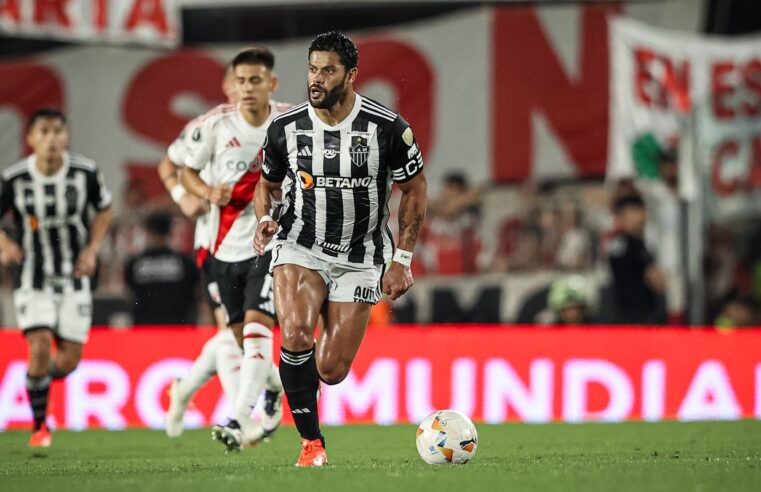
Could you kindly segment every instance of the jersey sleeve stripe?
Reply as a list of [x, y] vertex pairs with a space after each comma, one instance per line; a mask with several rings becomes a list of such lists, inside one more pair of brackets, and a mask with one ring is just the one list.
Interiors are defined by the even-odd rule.
[[85, 170], [92, 171], [96, 171], [97, 167], [95, 162], [85, 157], [75, 153], [69, 153], [70, 164], [71, 166], [81, 168]]
[[375, 102], [374, 101], [363, 98], [363, 102], [366, 107], [374, 109], [380, 112], [386, 113], [391, 117], [395, 119], [397, 115], [394, 112]]
[[280, 115], [273, 119], [273, 122], [279, 121], [305, 110], [308, 104], [306, 101], [292, 108], [286, 112]]
[[197, 121], [197, 125], [203, 123], [210, 118], [220, 114], [231, 113], [229, 112], [237, 111], [237, 104], [221, 104], [203, 115], [192, 121]]
[[12, 165], [6, 169], [2, 173], [2, 179], [9, 180], [21, 174], [22, 174], [28, 170], [28, 161], [24, 160]]
[[393, 122], [395, 119], [395, 117], [393, 118], [385, 114], [371, 110], [368, 108], [363, 108], [360, 110], [368, 114], [373, 115], [386, 120]]

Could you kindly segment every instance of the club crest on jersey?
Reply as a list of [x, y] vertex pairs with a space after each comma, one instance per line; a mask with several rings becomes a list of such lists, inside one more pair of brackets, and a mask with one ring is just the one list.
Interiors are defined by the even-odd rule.
[[361, 136], [354, 136], [351, 141], [351, 145], [349, 151], [352, 162], [355, 166], [360, 167], [364, 166], [367, 162], [369, 156], [370, 150], [367, 139]]
[[66, 205], [68, 210], [76, 210], [77, 207], [78, 195], [77, 191], [75, 187], [70, 185], [67, 185], [65, 193], [65, 197]]

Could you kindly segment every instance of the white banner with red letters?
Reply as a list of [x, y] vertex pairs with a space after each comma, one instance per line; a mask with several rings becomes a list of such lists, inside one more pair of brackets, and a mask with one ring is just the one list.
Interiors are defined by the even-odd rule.
[[104, 42], [118, 44], [137, 44], [151, 46], [173, 47], [178, 45], [181, 39], [180, 9], [177, 0], [122, 0], [118, 1], [102, 0], [0, 0], [0, 32], [12, 36], [26, 36], [48, 38], [69, 41]]
[[[333, 425], [352, 423], [417, 423], [435, 409], [454, 408], [480, 422], [622, 421], [627, 420], [725, 420], [761, 417], [761, 329], [749, 329], [728, 333], [691, 329], [614, 327], [566, 328], [509, 327], [501, 325], [405, 325], [392, 328], [370, 327], [348, 377], [336, 386], [323, 385], [319, 406], [322, 423]], [[167, 388], [173, 379], [185, 375], [204, 342], [214, 334], [213, 329], [150, 327], [126, 330], [94, 329], [78, 369], [51, 389], [50, 419], [55, 427], [80, 430], [90, 428], [163, 427], [167, 405]], [[31, 416], [25, 386], [27, 344], [19, 332], [0, 332], [0, 429], [30, 426]], [[194, 399], [184, 421], [188, 427], [206, 426], [226, 420], [230, 407], [215, 377]], [[274, 344], [279, 348], [279, 331]], [[286, 422], [292, 421], [286, 408]]]
[[[624, 18], [611, 19], [610, 38], [611, 45], [610, 118], [608, 177], [614, 179], [635, 176], [652, 179], [658, 179], [658, 152], [678, 147], [680, 138], [688, 138], [692, 147], [689, 153], [692, 162], [682, 163], [682, 179], [693, 179], [703, 183], [712, 215], [718, 219], [761, 210], [761, 36], [742, 38], [720, 38], [675, 33], [658, 29]], [[694, 169], [694, 176], [685, 173]]]
[[[472, 183], [514, 182], [528, 179], [604, 175], [607, 150], [608, 111], [608, 41], [607, 18], [623, 12], [669, 25], [697, 24], [701, 9], [675, 10], [670, 2], [662, 6], [624, 2], [623, 6], [606, 4], [535, 7], [505, 6], [467, 10], [397, 27], [350, 33], [360, 49], [358, 90], [401, 113], [412, 125], [424, 155], [431, 190], [435, 193], [447, 172], [463, 172]], [[142, 177], [144, 187], [162, 192], [154, 169], [185, 122], [224, 100], [220, 87], [224, 64], [244, 45], [228, 45], [182, 50], [89, 46], [61, 49], [22, 59], [3, 59], [0, 69], [0, 169], [12, 163], [25, 152], [24, 125], [31, 112], [43, 105], [61, 106], [70, 117], [73, 149], [98, 161], [108, 184], [118, 193], [128, 178]], [[274, 98], [294, 103], [305, 100], [307, 51], [310, 39], [292, 39], [265, 44], [274, 51], [280, 83]], [[171, 5], [164, 0], [125, 0], [125, 11], [113, 12], [122, 27], [135, 11], [140, 27], [165, 35], [155, 25], [174, 27]], [[14, 10], [22, 1], [0, 0], [0, 19], [6, 24], [35, 18], [26, 7]], [[83, 3], [100, 6], [99, 1], [68, 0], [66, 13]], [[71, 14], [72, 27], [92, 16]], [[40, 4], [55, 5], [53, 0]]]

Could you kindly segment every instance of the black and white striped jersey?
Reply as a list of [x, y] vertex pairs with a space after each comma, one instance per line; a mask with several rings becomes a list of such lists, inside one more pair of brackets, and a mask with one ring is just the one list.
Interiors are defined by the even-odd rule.
[[19, 242], [24, 254], [23, 264], [15, 272], [16, 287], [24, 289], [63, 288], [80, 288], [82, 284], [80, 280], [72, 278], [76, 260], [88, 242], [91, 210], [100, 211], [111, 205], [112, 197], [93, 161], [80, 155], [68, 152], [63, 155], [64, 166], [52, 176], [46, 176], [38, 171], [34, 154], [7, 168], [0, 175], [0, 217], [10, 210], [14, 215]]
[[281, 182], [288, 176], [294, 183], [286, 195], [287, 209], [280, 220], [279, 240], [297, 244], [326, 260], [351, 265], [378, 265], [390, 261], [393, 253], [393, 239], [387, 224], [389, 216], [388, 204], [392, 182], [405, 183], [423, 171], [423, 160], [410, 126], [401, 116], [369, 98], [357, 94], [354, 106], [347, 118], [332, 128], [321, 120], [307, 101], [273, 120], [269, 128], [267, 142], [264, 148], [263, 176], [271, 182]]

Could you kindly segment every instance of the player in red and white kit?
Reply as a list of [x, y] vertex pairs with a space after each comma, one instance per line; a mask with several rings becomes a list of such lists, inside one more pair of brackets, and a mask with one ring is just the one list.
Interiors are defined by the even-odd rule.
[[[240, 364], [242, 353], [232, 332], [228, 329], [226, 313], [220, 302], [217, 283], [210, 278], [208, 271], [209, 229], [208, 223], [209, 203], [194, 195], [187, 193], [180, 181], [181, 172], [187, 157], [190, 139], [194, 129], [202, 121], [200, 116], [186, 124], [179, 136], [168, 147], [166, 155], [158, 167], [158, 172], [163, 184], [184, 215], [196, 221], [194, 247], [196, 251], [198, 266], [202, 270], [209, 300], [213, 310], [215, 321], [219, 331], [205, 343], [200, 353], [193, 363], [187, 375], [174, 381], [170, 390], [170, 402], [166, 417], [166, 432], [169, 437], [179, 437], [183, 431], [183, 419], [189, 403], [194, 394], [210, 379], [216, 374], [219, 378], [224, 392], [230, 402], [235, 402], [238, 393]], [[235, 103], [237, 99], [231, 67], [227, 67], [222, 85], [222, 89], [229, 103]], [[208, 179], [208, 169], [200, 174], [203, 179]], [[279, 386], [273, 389], [279, 392]]]
[[[220, 297], [239, 345], [243, 347], [238, 394], [234, 406], [235, 418], [224, 426], [214, 426], [212, 433], [214, 438], [223, 442], [229, 450], [238, 450], [242, 443], [256, 441], [271, 434], [280, 422], [274, 416], [281, 415], [282, 388], [277, 370], [272, 361], [273, 344], [271, 331], [276, 319], [272, 290], [272, 278], [269, 274], [269, 257], [257, 259], [251, 243], [258, 223], [253, 208], [254, 191], [261, 174], [260, 150], [265, 142], [267, 129], [272, 119], [291, 107], [271, 100], [270, 95], [277, 87], [277, 79], [273, 72], [275, 56], [265, 48], [249, 48], [238, 53], [231, 63], [239, 103], [221, 105], [204, 115], [190, 136], [189, 151], [181, 181], [187, 191], [211, 203], [209, 219], [210, 241], [209, 269], [219, 288]], [[265, 405], [260, 429], [249, 417], [261, 393], [265, 388]], [[209, 174], [202, 178], [201, 171]]]

